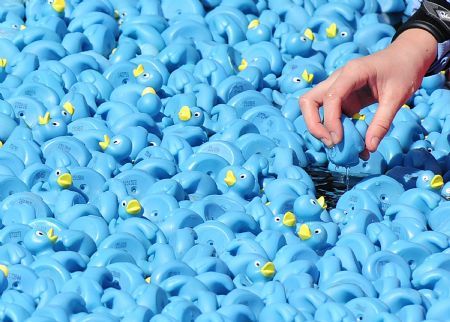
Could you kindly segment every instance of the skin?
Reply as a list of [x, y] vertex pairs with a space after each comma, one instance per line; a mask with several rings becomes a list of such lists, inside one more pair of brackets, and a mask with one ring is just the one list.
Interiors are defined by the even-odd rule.
[[[371, 55], [353, 60], [343, 67], [335, 71], [330, 77], [313, 88], [299, 99], [299, 104], [307, 126], [311, 133], [329, 147], [337, 144], [342, 140], [343, 132], [340, 118], [342, 114], [350, 116], [360, 111], [363, 107], [378, 102], [379, 107], [367, 131], [365, 141], [366, 149], [361, 153], [361, 157], [365, 159], [369, 158], [369, 152], [374, 152], [387, 132], [398, 110], [420, 86], [424, 76], [436, 57], [437, 53], [437, 41], [429, 32], [419, 29], [409, 29], [401, 34], [392, 44], [385, 49]], [[324, 106], [324, 123], [321, 123], [318, 111], [320, 106]]]

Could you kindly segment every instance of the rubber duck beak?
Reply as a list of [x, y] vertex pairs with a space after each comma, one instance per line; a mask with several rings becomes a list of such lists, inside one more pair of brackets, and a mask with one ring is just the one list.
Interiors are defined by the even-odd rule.
[[302, 240], [306, 240], [310, 239], [312, 235], [308, 225], [304, 224], [303, 223], [300, 227], [299, 232], [298, 230], [298, 235], [301, 239]]
[[131, 215], [136, 215], [140, 213], [142, 209], [141, 205], [138, 200], [134, 199], [133, 199], [129, 201], [126, 207], [126, 212]]
[[156, 95], [156, 92], [154, 88], [152, 87], [148, 87], [144, 88], [144, 89], [141, 94], [141, 96], [146, 96], [144, 95], [151, 94]]
[[312, 83], [312, 82], [314, 78], [314, 74], [312, 73], [307, 73], [309, 72], [305, 69], [302, 74], [302, 79], [309, 84]]
[[260, 24], [260, 23], [259, 19], [255, 19], [251, 21], [248, 25], [248, 29], [253, 29], [257, 28]]
[[238, 70], [241, 71], [245, 70], [248, 67], [248, 63], [246, 59], [242, 59], [241, 62], [242, 63], [238, 66]]
[[66, 5], [65, 0], [54, 0], [52, 4], [52, 8], [57, 12], [60, 13], [64, 11]]
[[178, 113], [178, 116], [181, 121], [187, 121], [191, 119], [192, 114], [190, 108], [187, 106], [183, 106]]
[[25, 30], [27, 28], [26, 25], [22, 25], [24, 24], [20, 25], [20, 29], [19, 27], [20, 30]]
[[406, 104], [404, 104], [403, 103], [402, 108], [410, 109], [410, 106]]
[[0, 264], [0, 271], [2, 271], [5, 277], [8, 277], [9, 273], [9, 270], [7, 266], [5, 265]]
[[47, 236], [50, 241], [52, 244], [56, 243], [56, 242], [58, 238], [58, 236], [54, 234], [54, 229], [52, 228], [50, 228], [47, 233]]
[[352, 117], [353, 121], [354, 120], [364, 121], [366, 118], [366, 116], [362, 114], [359, 113], [355, 113]]
[[151, 277], [147, 277], [146, 279], [145, 277], [145, 282], [149, 284], [151, 283]]
[[327, 203], [326, 205], [325, 197], [324, 196], [320, 196], [317, 200], [318, 204], [324, 209], [328, 208], [327, 207]]
[[224, 179], [224, 181], [229, 187], [233, 186], [236, 182], [236, 178], [233, 172], [234, 171], [228, 170]]
[[261, 269], [260, 271], [263, 276], [266, 277], [270, 278], [274, 276], [276, 272], [275, 265], [271, 262], [267, 262]]
[[107, 149], [110, 143], [110, 139], [108, 135], [104, 135], [104, 140], [100, 142], [99, 141], [99, 145], [102, 149], [104, 151]]
[[114, 17], [117, 21], [119, 19], [120, 15], [119, 11], [116, 9], [114, 11]]
[[0, 67], [5, 68], [7, 66], [8, 60], [5, 58], [0, 58]]
[[295, 226], [296, 222], [296, 218], [294, 214], [290, 211], [289, 211], [284, 214], [283, 219], [282, 221], [285, 226], [291, 227]]
[[435, 175], [432, 179], [430, 185], [433, 189], [437, 189], [441, 188], [444, 184], [443, 177], [440, 175]]
[[304, 36], [312, 41], [316, 38], [315, 37], [314, 34], [310, 28], [307, 28], [304, 33]]
[[68, 101], [63, 104], [63, 109], [67, 111], [70, 115], [73, 115], [75, 110], [75, 109], [72, 103]]
[[143, 72], [144, 74], [144, 66], [141, 64], [140, 64], [133, 70], [133, 74], [135, 78], [139, 77]]
[[44, 116], [39, 116], [38, 118], [38, 122], [40, 125], [44, 125], [48, 124], [48, 123], [50, 119], [50, 113], [48, 112], [46, 112]]
[[331, 39], [336, 37], [337, 33], [337, 27], [336, 23], [332, 23], [327, 29], [326, 27], [326, 36]]
[[64, 173], [57, 178], [57, 182], [59, 186], [65, 189], [71, 187], [73, 182], [72, 175], [69, 173]]
[[0, 142], [0, 148], [4, 147], [3, 146], [3, 142], [1, 140]]

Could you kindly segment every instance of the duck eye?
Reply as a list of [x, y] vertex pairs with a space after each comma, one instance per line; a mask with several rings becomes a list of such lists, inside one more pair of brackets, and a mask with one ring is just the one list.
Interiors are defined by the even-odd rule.
[[17, 24], [12, 24], [11, 27], [15, 29], [18, 29], [19, 28]]
[[321, 233], [321, 229], [316, 229], [315, 228], [314, 233], [317, 234]]
[[68, 115], [67, 111], [63, 110], [61, 113], [62, 115], [67, 116]]
[[127, 13], [126, 12], [122, 12], [121, 15], [123, 17], [127, 16]]
[[450, 188], [448, 188], [444, 191], [448, 194], [450, 194]]
[[347, 37], [348, 35], [348, 33], [344, 31], [340, 33], [341, 37]]
[[292, 80], [294, 83], [300, 83], [301, 81], [300, 77], [293, 77]]
[[58, 176], [62, 173], [61, 172], [60, 170], [56, 170], [55, 172], [56, 176]]
[[149, 78], [150, 76], [150, 74], [146, 72], [147, 73], [143, 73], [142, 76], [145, 78]]
[[43, 232], [38, 230], [38, 232], [37, 230], [35, 234], [40, 237], [40, 236], [44, 236], [44, 233]]
[[348, 215], [348, 211], [346, 210], [343, 211], [344, 215]]
[[48, 4], [51, 4], [49, 5], [53, 4], [54, 0], [48, 0]]
[[307, 41], [306, 37], [302, 36], [301, 35], [300, 39], [302, 42], [306, 42]]
[[429, 181], [429, 177], [426, 175], [425, 174], [422, 178], [423, 181], [428, 182]]
[[150, 141], [149, 144], [149, 146], [157, 146], [156, 142], [152, 141]]
[[255, 261], [255, 264], [254, 262], [255, 267], [260, 267], [261, 263], [259, 261]]
[[112, 143], [117, 145], [121, 143], [122, 142], [118, 139], [116, 139], [113, 141], [114, 142]]
[[427, 148], [427, 151], [431, 153], [433, 150], [432, 148]]
[[52, 121], [52, 125], [56, 127], [60, 125], [60, 123], [55, 121], [53, 123]]
[[277, 216], [278, 217], [276, 217], [273, 219], [277, 222], [280, 222], [281, 220], [281, 218]]
[[246, 174], [241, 174], [240, 177], [240, 179], [245, 179], [246, 178]]
[[194, 115], [196, 117], [200, 117], [201, 113], [199, 112], [195, 112]]
[[316, 200], [312, 199], [310, 199], [310, 203], [314, 205], [317, 205], [318, 204]]
[[126, 207], [127, 203], [125, 200], [121, 202], [122, 207]]

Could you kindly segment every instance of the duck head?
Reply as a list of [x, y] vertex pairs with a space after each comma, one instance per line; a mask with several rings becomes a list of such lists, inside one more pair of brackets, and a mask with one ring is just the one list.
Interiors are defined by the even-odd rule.
[[143, 208], [139, 201], [138, 200], [131, 197], [126, 197], [119, 201], [119, 216], [123, 219], [142, 216], [143, 212]]
[[180, 108], [180, 109], [177, 114], [174, 118], [174, 123], [176, 124], [180, 124], [194, 126], [199, 126], [203, 125], [204, 119], [204, 114], [203, 110], [198, 107], [190, 107], [186, 105], [185, 105]]
[[53, 250], [53, 247], [57, 240], [58, 236], [54, 234], [53, 228], [51, 228], [46, 232], [36, 229], [32, 229], [27, 232], [24, 237], [24, 246], [34, 255], [44, 252], [51, 251]]
[[129, 156], [131, 152], [132, 148], [132, 144], [129, 138], [124, 135], [117, 135], [113, 137], [109, 137], [108, 135], [104, 135], [103, 141], [100, 141], [99, 144], [100, 148], [106, 153], [111, 155], [119, 162], [126, 160]]
[[56, 169], [49, 175], [48, 182], [51, 189], [58, 190], [68, 189], [72, 187], [73, 181], [72, 176], [68, 169], [67, 169], [63, 167], [60, 167]]
[[300, 239], [300, 242], [305, 245], [316, 251], [326, 248], [328, 235], [326, 230], [322, 224], [318, 223], [302, 223], [297, 230], [297, 234]]
[[434, 191], [439, 191], [444, 185], [443, 177], [439, 174], [435, 174], [431, 171], [427, 170], [423, 171], [419, 171], [416, 182], [416, 187]]
[[321, 219], [321, 215], [324, 210], [325, 212], [327, 207], [324, 196], [317, 198], [317, 199], [308, 195], [304, 195], [297, 198], [294, 203], [294, 213], [300, 222], [317, 221]]
[[245, 273], [246, 277], [253, 283], [264, 282], [272, 280], [276, 273], [276, 269], [274, 264], [266, 259], [261, 257], [248, 263]]

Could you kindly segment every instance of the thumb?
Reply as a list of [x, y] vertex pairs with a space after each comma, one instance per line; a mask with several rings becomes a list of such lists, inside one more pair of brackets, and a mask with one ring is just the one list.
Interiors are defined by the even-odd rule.
[[379, 101], [379, 106], [371, 123], [366, 133], [366, 148], [371, 152], [376, 151], [380, 142], [389, 130], [395, 116], [397, 112], [402, 104], [398, 99], [384, 99]]

